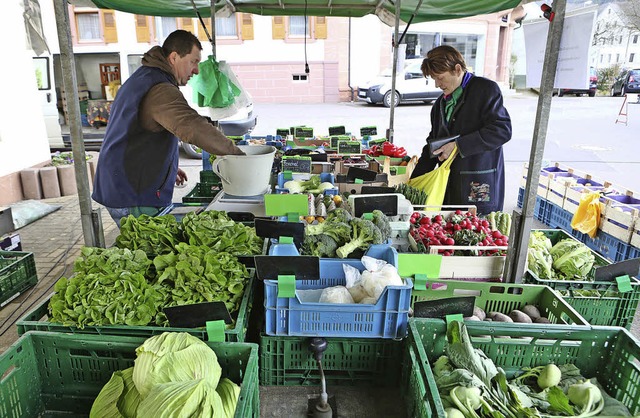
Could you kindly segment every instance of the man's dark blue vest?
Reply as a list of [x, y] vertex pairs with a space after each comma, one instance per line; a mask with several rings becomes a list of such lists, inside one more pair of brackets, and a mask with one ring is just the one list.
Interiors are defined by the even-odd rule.
[[155, 67], [142, 66], [125, 82], [119, 90], [111, 108], [110, 116], [99, 158], [94, 185], [93, 199], [107, 207], [118, 208], [141, 206], [164, 207], [171, 203], [178, 166], [178, 140], [170, 131], [153, 132], [143, 129], [139, 121], [139, 109], [141, 101], [151, 88], [158, 83], [175, 83], [172, 76]]

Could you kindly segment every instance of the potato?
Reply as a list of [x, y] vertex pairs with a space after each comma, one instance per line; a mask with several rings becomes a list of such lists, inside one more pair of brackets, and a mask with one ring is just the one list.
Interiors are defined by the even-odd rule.
[[547, 324], [551, 323], [548, 318], [544, 317], [539, 317], [533, 321], [534, 323], [543, 324]]
[[480, 320], [484, 320], [486, 318], [486, 314], [483, 309], [477, 306], [474, 306], [473, 313], [473, 315], [480, 319]]
[[514, 311], [510, 312], [509, 317], [514, 321], [512, 322], [521, 323], [531, 323], [533, 322], [531, 317], [519, 310], [512, 310]]
[[527, 315], [533, 320], [534, 320], [540, 317], [541, 315], [539, 310], [536, 306], [532, 305], [526, 305], [520, 310]]
[[478, 316], [474, 315], [473, 315], [469, 317], [465, 317], [464, 319], [466, 320], [475, 321], [482, 321]]
[[506, 315], [499, 312], [491, 312], [487, 315], [490, 317], [492, 321], [501, 322], [514, 322], [513, 319]]

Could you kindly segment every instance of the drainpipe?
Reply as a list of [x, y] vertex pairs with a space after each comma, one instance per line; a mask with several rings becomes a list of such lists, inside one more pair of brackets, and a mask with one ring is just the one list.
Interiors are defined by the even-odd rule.
[[348, 34], [348, 86], [350, 90], [350, 99], [352, 103], [354, 100], [354, 90], [352, 86], [351, 85], [351, 17], [349, 17]]

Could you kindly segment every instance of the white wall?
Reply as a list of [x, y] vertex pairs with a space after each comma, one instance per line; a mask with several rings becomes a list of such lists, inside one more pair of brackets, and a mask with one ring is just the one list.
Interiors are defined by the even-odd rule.
[[[266, 16], [253, 15], [254, 40], [244, 40], [241, 44], [226, 44], [218, 42], [216, 46], [216, 59], [225, 60], [230, 63], [275, 62], [293, 62], [297, 61], [304, 62], [305, 56], [305, 46], [302, 41], [297, 42], [272, 39], [272, 17]], [[324, 40], [308, 41], [306, 46], [307, 61], [324, 61]], [[204, 42], [202, 55], [206, 58], [211, 52], [211, 46], [208, 42]]]
[[[351, 85], [356, 86], [366, 83], [375, 77], [384, 69], [391, 68], [392, 62], [392, 58], [387, 62], [383, 62], [381, 44], [382, 41], [379, 33], [383, 30], [388, 32], [389, 36], [393, 33], [393, 29], [383, 24], [376, 15], [368, 15], [363, 18], [352, 18], [351, 45]], [[390, 42], [387, 47], [391, 50]], [[387, 40], [392, 39], [388, 36]]]
[[4, 52], [5, 56], [4, 65], [0, 65], [0, 79], [4, 80], [0, 97], [0, 177], [43, 162], [50, 159], [48, 141], [40, 99], [38, 93], [32, 57], [32, 51], [27, 49], [26, 36], [24, 24], [22, 0], [4, 0], [0, 28], [0, 39], [5, 39]]

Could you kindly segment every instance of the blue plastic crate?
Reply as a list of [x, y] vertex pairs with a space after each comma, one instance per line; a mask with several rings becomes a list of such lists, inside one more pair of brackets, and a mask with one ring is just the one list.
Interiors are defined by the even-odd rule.
[[584, 243], [591, 249], [597, 252], [608, 260], [615, 262], [627, 259], [628, 251], [630, 246], [622, 241], [602, 231], [598, 231], [597, 235], [594, 239], [586, 235]]
[[[276, 280], [264, 280], [265, 302], [265, 331], [267, 335], [286, 336], [376, 338], [398, 339], [406, 337], [408, 316], [410, 308], [412, 283], [411, 279], [405, 279], [405, 284], [401, 286], [387, 286], [375, 304], [345, 304], [301, 302], [298, 296], [291, 298], [277, 298], [278, 285]], [[320, 280], [296, 281], [297, 290], [311, 290], [346, 284], [343, 264], [347, 264], [364, 271], [364, 265], [358, 260], [320, 259]], [[397, 261], [397, 251], [389, 246], [371, 246], [366, 255], [388, 261]]]
[[202, 170], [205, 171], [211, 171], [212, 169], [212, 165], [210, 161], [209, 160], [210, 155], [207, 151], [203, 150], [202, 151]]
[[640, 257], [640, 248], [637, 248], [633, 246], [629, 246], [628, 251], [626, 257], [626, 259], [631, 259]]
[[550, 207], [550, 219], [549, 226], [554, 229], [556, 228], [561, 229], [567, 232], [571, 232], [572, 229], [571, 224], [572, 214], [566, 211], [559, 206], [553, 203], [547, 202]]
[[[276, 193], [289, 193], [289, 189], [283, 188], [286, 181], [283, 173], [278, 173], [277, 182], [275, 189]], [[319, 174], [321, 182], [329, 182], [335, 185], [334, 177], [333, 173], [321, 173]], [[339, 192], [338, 188], [334, 185], [334, 189], [328, 189], [324, 191], [324, 195], [337, 195]]]
[[[536, 195], [536, 202], [534, 208], [533, 214], [534, 218], [546, 224], [550, 221], [551, 211], [551, 207], [547, 206], [547, 201]], [[525, 192], [524, 188], [520, 186], [517, 199], [517, 205], [520, 209], [523, 207]]]
[[590, 239], [588, 235], [576, 230], [571, 227], [571, 223], [573, 216], [573, 214], [566, 210], [552, 203], [548, 203], [551, 207], [551, 213], [549, 227], [556, 229], [561, 229], [570, 234], [575, 238], [581, 242], [585, 244], [586, 239]]
[[523, 207], [524, 195], [524, 188], [522, 187], [520, 187], [518, 192], [517, 201], [517, 207], [521, 208]]
[[536, 197], [536, 204], [534, 208], [534, 217], [538, 220], [546, 225], [549, 225], [551, 217], [551, 203], [539, 197]]
[[[375, 244], [370, 246], [365, 253], [365, 255], [386, 261], [388, 263], [397, 266], [397, 251], [394, 247], [394, 251], [387, 251], [388, 248], [392, 248], [390, 242], [387, 244]], [[300, 254], [295, 244], [279, 244], [276, 239], [270, 239], [269, 246], [267, 254], [271, 256], [298, 256]], [[347, 260], [351, 261], [353, 259], [337, 259], [340, 260]]]

